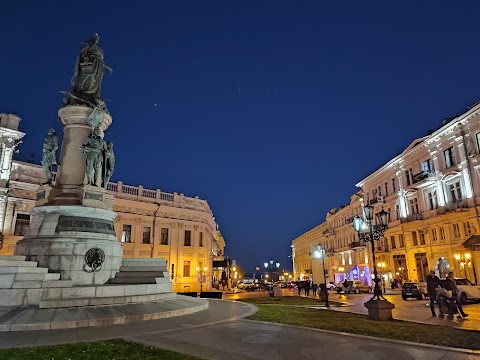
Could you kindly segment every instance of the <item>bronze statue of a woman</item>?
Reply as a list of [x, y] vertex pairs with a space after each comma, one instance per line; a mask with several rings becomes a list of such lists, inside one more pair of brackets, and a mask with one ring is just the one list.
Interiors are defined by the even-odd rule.
[[66, 104], [76, 103], [84, 101], [91, 104], [96, 104], [97, 99], [101, 98], [101, 87], [103, 76], [105, 69], [112, 73], [112, 69], [105, 64], [103, 51], [98, 44], [99, 42], [99, 36], [95, 33], [87, 43], [83, 43], [75, 65], [74, 75], [71, 81], [71, 86], [69, 95], [66, 100]]

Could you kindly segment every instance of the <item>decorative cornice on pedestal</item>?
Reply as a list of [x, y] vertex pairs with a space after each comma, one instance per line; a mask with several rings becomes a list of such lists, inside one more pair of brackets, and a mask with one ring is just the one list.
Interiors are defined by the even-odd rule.
[[[83, 126], [90, 128], [92, 127], [85, 121], [88, 117], [93, 111], [93, 109], [89, 107], [80, 105], [69, 105], [59, 109], [58, 114], [62, 123], [66, 126], [74, 125]], [[102, 134], [104, 130], [105, 130], [111, 125], [112, 121], [112, 117], [109, 113], [105, 113], [104, 118], [99, 127]]]

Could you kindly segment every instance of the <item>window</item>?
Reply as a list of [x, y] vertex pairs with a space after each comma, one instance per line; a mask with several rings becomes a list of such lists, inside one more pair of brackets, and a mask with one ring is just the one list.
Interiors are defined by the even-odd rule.
[[454, 203], [461, 200], [462, 198], [462, 194], [460, 184], [460, 182], [458, 181], [454, 183], [448, 185], [448, 189], [450, 196], [450, 200]]
[[439, 230], [439, 236], [440, 234], [439, 238], [441, 241], [445, 240], [445, 230], [443, 226], [439, 228], [440, 232]]
[[428, 202], [429, 210], [433, 210], [438, 208], [437, 195], [436, 190], [432, 190], [431, 192], [427, 193], [427, 198]]
[[479, 153], [480, 151], [480, 132], [475, 135], [477, 147], [478, 152], [477, 150], [477, 153]]
[[409, 200], [410, 206], [410, 212], [412, 215], [417, 214], [419, 213], [418, 200], [417, 198], [412, 198]]
[[474, 228], [469, 222], [465, 222], [467, 223], [464, 223], [464, 227], [466, 236], [469, 236], [473, 234], [474, 232]]
[[151, 228], [149, 227], [143, 227], [142, 243], [145, 244], [150, 244], [151, 240]]
[[191, 231], [189, 230], [185, 230], [184, 242], [184, 246], [191, 246]]
[[378, 196], [382, 196], [381, 187], [379, 184], [378, 189]]
[[132, 225], [130, 225], [124, 224], [122, 228], [122, 237], [121, 242], [127, 243], [131, 243], [131, 239]]
[[391, 244], [391, 248], [394, 249], [396, 248], [395, 236], [391, 236], [390, 239]]
[[183, 276], [186, 277], [190, 277], [190, 261], [184, 261], [183, 272]]
[[420, 230], [420, 245], [424, 245], [426, 244], [425, 239], [425, 232], [424, 230]]
[[432, 235], [431, 237], [433, 242], [436, 242], [438, 240], [437, 229], [434, 228], [430, 231], [432, 231]]
[[412, 234], [412, 238], [413, 246], [417, 246], [418, 244], [417, 234], [416, 231], [414, 231], [410, 234]]
[[174, 275], [175, 265], [173, 264], [171, 264], [171, 277], [172, 281], [174, 279]]
[[429, 159], [422, 162], [422, 170], [424, 174], [430, 173], [433, 169], [433, 168], [432, 164], [431, 159]]
[[399, 247], [402, 248], [404, 247], [404, 239], [403, 234], [399, 234]]
[[160, 244], [163, 245], [168, 245], [168, 241], [169, 229], [167, 228], [161, 228], [161, 233]]
[[445, 163], [446, 168], [456, 165], [455, 158], [452, 146], [444, 151], [444, 155]]
[[396, 192], [396, 187], [395, 178], [392, 178], [392, 186], [393, 192]]
[[410, 169], [406, 170], [405, 173], [406, 180], [407, 184], [407, 186], [412, 184], [412, 177], [413, 171], [411, 167]]
[[395, 206], [396, 218], [397, 221], [400, 217], [400, 210], [398, 202]]
[[384, 183], [385, 191], [385, 196], [388, 196], [388, 183], [386, 182]]
[[28, 214], [23, 214], [17, 213], [15, 225], [14, 235], [19, 236], [23, 236], [25, 235], [29, 225], [30, 219], [30, 215]]
[[453, 225], [454, 235], [455, 238], [459, 238], [460, 236], [460, 228], [458, 223], [456, 223]]
[[199, 247], [203, 247], [203, 232], [200, 232], [199, 237]]

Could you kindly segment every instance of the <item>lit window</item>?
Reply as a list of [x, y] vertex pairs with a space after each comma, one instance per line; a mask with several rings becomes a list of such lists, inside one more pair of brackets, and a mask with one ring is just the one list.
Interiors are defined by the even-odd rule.
[[122, 237], [121, 242], [127, 243], [131, 243], [131, 239], [132, 225], [128, 225], [124, 224], [122, 228]]

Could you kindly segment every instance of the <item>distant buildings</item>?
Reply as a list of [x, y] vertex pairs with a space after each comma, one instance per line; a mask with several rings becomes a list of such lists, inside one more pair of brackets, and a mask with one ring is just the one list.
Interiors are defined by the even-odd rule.
[[435, 269], [440, 258], [445, 258], [457, 277], [466, 277], [473, 281], [478, 281], [480, 256], [474, 249], [479, 249], [480, 237], [479, 205], [480, 193], [480, 104], [476, 104], [454, 119], [445, 120], [442, 126], [425, 137], [416, 139], [400, 154], [389, 161], [357, 184], [359, 192], [351, 197], [350, 203], [338, 209], [334, 209], [327, 213], [325, 222], [293, 240], [292, 249], [295, 279], [311, 277], [314, 247], [320, 243], [326, 250], [326, 266], [330, 281], [338, 282], [345, 278], [352, 280], [364, 280], [370, 283], [373, 271], [370, 244], [358, 243], [358, 236], [352, 228], [353, 216], [362, 216], [363, 205], [367, 203], [373, 206], [375, 214], [383, 208], [390, 213], [389, 227], [382, 239], [375, 243], [376, 264], [380, 275], [388, 284], [393, 278], [415, 281], [424, 281], [429, 269]]
[[[166, 259], [174, 291], [179, 292], [200, 290], [200, 279], [204, 289], [211, 289], [213, 278], [220, 279], [223, 268], [213, 268], [214, 260], [216, 265], [224, 259], [225, 242], [219, 230], [207, 201], [194, 197], [188, 197], [182, 194], [163, 192], [157, 189], [145, 189], [141, 186], [131, 186], [119, 182], [108, 184], [107, 191], [114, 196], [113, 210], [117, 213], [115, 229], [118, 240], [122, 242], [124, 257], [153, 258], [161, 257]], [[2, 240], [0, 255], [13, 255], [16, 242], [23, 238], [29, 223], [31, 211], [35, 204], [36, 192], [38, 186], [46, 181], [42, 166], [13, 160], [12, 155], [17, 143], [25, 134], [18, 131], [19, 118], [15, 115], [0, 114], [0, 231]]]

